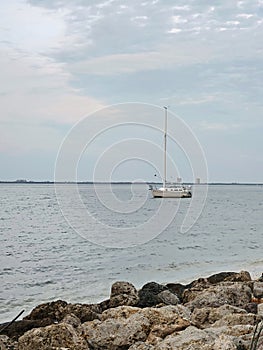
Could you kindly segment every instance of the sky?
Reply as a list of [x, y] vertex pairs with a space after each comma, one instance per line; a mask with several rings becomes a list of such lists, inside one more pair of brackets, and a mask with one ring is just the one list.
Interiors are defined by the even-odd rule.
[[[110, 180], [125, 181], [140, 179], [152, 182], [156, 173], [162, 178], [162, 152], [156, 151], [162, 147], [163, 106], [169, 106], [169, 126], [173, 128], [180, 119], [192, 132], [190, 143], [197, 140], [203, 151], [210, 182], [263, 182], [263, 74], [263, 0], [183, 0], [101, 0], [0, 0], [1, 23], [0, 28], [0, 180], [53, 180], [56, 167], [56, 160], [66, 140], [79, 137], [72, 130], [81, 129], [81, 120], [88, 118], [91, 134], [104, 129], [105, 125], [112, 125], [111, 132], [104, 132], [94, 139], [95, 145], [88, 147], [90, 139], [85, 140], [79, 163], [78, 180], [94, 180], [94, 166], [100, 161], [97, 171], [101, 180], [109, 178], [106, 162], [112, 164]], [[190, 171], [192, 164], [191, 158], [185, 149], [177, 145], [175, 165], [178, 169], [176, 175], [189, 182], [196, 176], [204, 177], [197, 171]], [[160, 114], [160, 131], [147, 134], [140, 121], [150, 129], [152, 125], [151, 114], [152, 110]], [[125, 122], [130, 124], [136, 121], [137, 126], [119, 128], [117, 138], [115, 124]], [[116, 152], [124, 152], [123, 157], [113, 162]], [[156, 155], [156, 165], [153, 157], [148, 162], [148, 156]], [[65, 180], [75, 180], [67, 177], [65, 172]], [[173, 159], [173, 151], [168, 154]]]

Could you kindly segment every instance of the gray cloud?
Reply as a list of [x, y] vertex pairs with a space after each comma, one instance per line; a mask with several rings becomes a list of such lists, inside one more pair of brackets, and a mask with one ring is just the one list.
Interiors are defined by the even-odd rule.
[[[262, 46], [263, 2], [246, 0], [228, 1], [191, 0], [187, 2], [180, 0], [138, 0], [131, 1], [122, 0], [23, 0], [20, 5], [27, 4], [24, 8], [23, 26], [21, 26], [21, 11], [12, 9], [15, 20], [9, 27], [5, 25], [0, 42], [3, 54], [1, 62], [6, 85], [1, 88], [2, 104], [7, 109], [10, 101], [19, 101], [9, 108], [16, 119], [20, 117], [17, 106], [31, 105], [32, 114], [40, 114], [42, 123], [46, 112], [50, 121], [56, 116], [61, 121], [67, 115], [66, 120], [73, 121], [74, 110], [78, 109], [78, 116], [89, 107], [119, 102], [139, 101], [157, 104], [167, 103], [191, 124], [208, 149], [217, 152], [208, 133], [221, 131], [221, 135], [231, 130], [239, 135], [235, 140], [237, 146], [243, 142], [243, 130], [250, 126], [256, 130], [262, 129], [262, 73], [263, 51]], [[46, 19], [40, 27], [35, 20], [33, 27], [28, 26], [31, 35], [24, 31], [28, 22], [30, 9], [36, 10], [40, 19], [42, 12]], [[255, 138], [262, 143], [261, 139], [256, 132]], [[51, 106], [47, 112], [44, 107]], [[63, 104], [66, 95], [67, 103]], [[48, 21], [49, 15], [52, 21]]]

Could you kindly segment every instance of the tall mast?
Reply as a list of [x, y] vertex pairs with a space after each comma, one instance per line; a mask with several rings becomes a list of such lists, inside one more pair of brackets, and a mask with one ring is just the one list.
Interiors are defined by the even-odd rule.
[[164, 134], [164, 173], [163, 186], [165, 189], [166, 185], [167, 169], [167, 108], [168, 107], [164, 106], [165, 112], [165, 117]]

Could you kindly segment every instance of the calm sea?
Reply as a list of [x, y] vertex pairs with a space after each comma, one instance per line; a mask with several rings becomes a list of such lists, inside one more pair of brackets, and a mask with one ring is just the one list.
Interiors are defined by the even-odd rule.
[[[111, 284], [117, 280], [127, 280], [139, 288], [148, 281], [167, 282], [185, 282], [220, 271], [237, 271], [247, 268], [255, 278], [263, 273], [263, 257], [262, 253], [263, 239], [263, 186], [255, 185], [222, 185], [209, 186], [206, 202], [201, 214], [191, 229], [183, 233], [180, 228], [192, 199], [179, 200], [164, 200], [173, 210], [174, 214], [168, 228], [159, 224], [168, 219], [159, 213], [162, 199], [152, 199], [150, 193], [144, 185], [111, 185], [100, 185], [95, 192], [93, 185], [79, 185], [79, 203], [72, 193], [74, 186], [69, 184], [59, 186], [60, 205], [57, 200], [54, 185], [24, 184], [0, 184], [1, 205], [0, 210], [0, 323], [14, 318], [23, 308], [26, 314], [39, 303], [60, 299], [70, 302], [92, 303], [108, 298]], [[147, 222], [152, 219], [152, 225], [147, 226]], [[81, 205], [87, 210], [85, 214]]]

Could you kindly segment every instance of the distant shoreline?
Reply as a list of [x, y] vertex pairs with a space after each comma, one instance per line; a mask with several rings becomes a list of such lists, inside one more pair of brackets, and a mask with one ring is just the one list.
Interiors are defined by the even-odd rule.
[[[155, 185], [159, 185], [163, 183], [159, 182], [134, 182], [124, 181], [108, 182], [104, 182], [82, 181], [77, 182], [71, 181], [43, 181], [21, 180], [17, 180], [11, 181], [8, 180], [4, 181], [0, 181], [0, 184], [23, 184], [27, 185], [32, 184], [64, 184], [93, 185], [98, 184], [130, 185], [135, 184], [146, 185], [151, 184]], [[263, 183], [256, 183], [234, 182], [217, 182], [201, 183], [197, 184], [197, 183], [184, 182], [184, 184], [189, 185], [194, 185], [198, 186], [207, 185], [240, 185], [259, 186], [263, 186]]]

